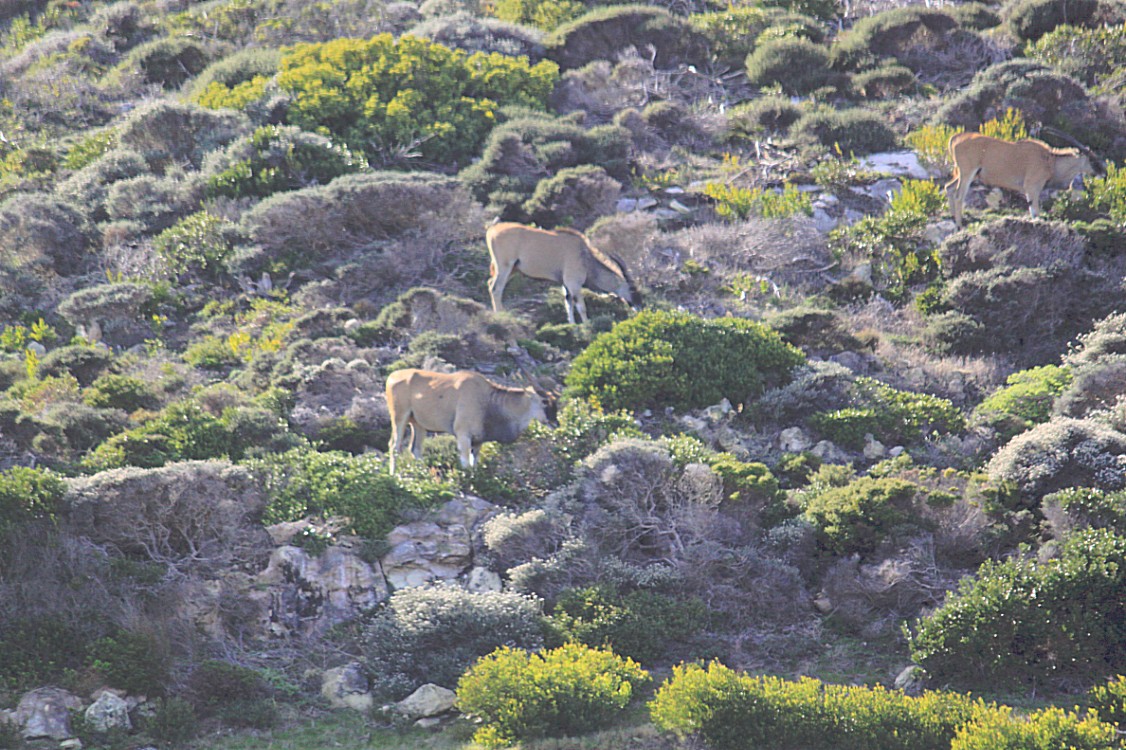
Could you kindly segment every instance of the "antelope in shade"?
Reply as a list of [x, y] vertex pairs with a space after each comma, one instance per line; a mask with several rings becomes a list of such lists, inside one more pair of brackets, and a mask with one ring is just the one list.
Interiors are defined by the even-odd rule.
[[463, 467], [475, 466], [480, 445], [485, 441], [514, 442], [534, 419], [546, 423], [554, 420], [556, 397], [535, 386], [516, 388], [497, 385], [476, 372], [463, 370], [450, 374], [414, 369], [404, 369], [392, 373], [387, 379], [385, 393], [392, 424], [390, 446], [390, 470], [393, 475], [396, 469], [396, 457], [402, 450], [407, 427], [411, 429], [411, 451], [416, 458], [421, 458], [423, 442], [427, 431], [453, 434], [456, 438], [460, 462]]
[[640, 303], [640, 295], [629, 276], [624, 264], [619, 258], [600, 252], [581, 232], [566, 228], [547, 230], [510, 222], [494, 224], [485, 233], [491, 261], [488, 286], [494, 311], [503, 311], [503, 291], [514, 268], [529, 277], [557, 282], [563, 285], [568, 322], [574, 324], [576, 307], [582, 321], [587, 322], [587, 314], [581, 291], [584, 286], [593, 290], [614, 294], [636, 309]]
[[955, 166], [952, 180], [944, 186], [955, 222], [961, 227], [965, 199], [975, 178], [987, 185], [1020, 192], [1028, 199], [1031, 217], [1036, 218], [1040, 208], [1040, 194], [1046, 185], [1068, 186], [1079, 176], [1096, 174], [1096, 167], [1092, 162], [1088, 151], [1077, 148], [1054, 148], [1041, 141], [1033, 139], [1010, 142], [973, 132], [964, 132], [952, 136], [948, 146], [951, 160]]

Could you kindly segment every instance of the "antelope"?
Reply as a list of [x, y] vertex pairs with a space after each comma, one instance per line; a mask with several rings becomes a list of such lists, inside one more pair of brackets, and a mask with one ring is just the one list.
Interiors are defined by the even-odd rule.
[[952, 180], [944, 186], [955, 222], [961, 227], [965, 200], [972, 182], [977, 178], [984, 184], [1023, 193], [1028, 201], [1030, 214], [1034, 219], [1039, 212], [1041, 192], [1048, 183], [1066, 186], [1082, 175], [1097, 174], [1088, 150], [1079, 148], [1055, 148], [1039, 140], [1032, 139], [1010, 142], [973, 132], [964, 132], [952, 136], [948, 145], [951, 160], [955, 165]]
[[581, 232], [567, 228], [549, 230], [508, 222], [494, 224], [486, 231], [486, 242], [490, 255], [490, 275], [488, 286], [494, 311], [503, 311], [502, 293], [514, 268], [529, 277], [562, 283], [568, 322], [575, 323], [575, 308], [584, 323], [588, 318], [581, 292], [583, 286], [617, 296], [635, 309], [640, 303], [640, 296], [620, 258], [605, 254], [593, 246]]
[[507, 387], [495, 384], [476, 372], [463, 370], [450, 374], [414, 369], [405, 369], [391, 373], [386, 382], [385, 393], [392, 424], [392, 432], [389, 446], [391, 475], [396, 473], [396, 455], [403, 450], [407, 425], [411, 430], [411, 451], [416, 458], [421, 458], [423, 443], [427, 431], [453, 434], [456, 439], [461, 467], [475, 467], [480, 446], [485, 441], [514, 442], [533, 420], [547, 423], [554, 420], [556, 396], [534, 385], [524, 388]]

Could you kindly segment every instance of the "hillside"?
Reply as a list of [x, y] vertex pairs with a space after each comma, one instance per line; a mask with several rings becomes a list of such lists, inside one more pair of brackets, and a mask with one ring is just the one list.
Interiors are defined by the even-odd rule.
[[[618, 5], [576, 0], [207, 0], [13, 0], [0, 10], [0, 747], [45, 747], [76, 737], [87, 747], [221, 747], [274, 738], [290, 747], [502, 746], [567, 734], [577, 746], [831, 748], [1120, 747], [1110, 722], [1126, 715], [1126, 551], [1126, 126], [1126, 4], [1118, 0], [1014, 0], [933, 6], [803, 0]], [[468, 437], [429, 435], [420, 460], [404, 452], [391, 471], [388, 376], [411, 367], [445, 374], [468, 368], [516, 391], [469, 409], [490, 438], [467, 467]], [[1024, 169], [1006, 148], [968, 191], [959, 225], [944, 190], [954, 173], [946, 142], [964, 130], [1008, 141], [1036, 137], [1028, 162], [1056, 167], [1061, 184], [1025, 197], [1031, 170], [1001, 189], [1000, 171]], [[493, 293], [486, 230], [500, 221], [585, 233], [519, 234], [492, 243], [502, 269]], [[398, 703], [426, 684], [436, 705], [420, 710]]]

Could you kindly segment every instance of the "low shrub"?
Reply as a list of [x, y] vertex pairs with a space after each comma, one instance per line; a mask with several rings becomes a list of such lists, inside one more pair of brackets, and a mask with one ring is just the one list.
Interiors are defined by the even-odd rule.
[[174, 746], [179, 746], [194, 738], [199, 729], [199, 720], [189, 700], [173, 696], [155, 701], [155, 709], [152, 715], [145, 718], [142, 722], [143, 729], [156, 740]]
[[601, 216], [614, 213], [621, 190], [621, 184], [607, 174], [603, 168], [595, 165], [584, 165], [559, 170], [555, 175], [539, 181], [532, 196], [524, 203], [522, 210], [538, 226], [568, 226], [584, 230]]
[[569, 397], [594, 400], [607, 410], [627, 409], [700, 408], [727, 398], [733, 403], [742, 403], [770, 386], [786, 380], [791, 369], [805, 359], [797, 349], [784, 343], [777, 333], [760, 324], [737, 318], [704, 319], [685, 313], [644, 311], [598, 336], [586, 350], [575, 359], [565, 382]]
[[141, 409], [151, 409], [155, 407], [157, 399], [150, 385], [141, 379], [126, 375], [107, 373], [96, 378], [83, 393], [83, 400], [87, 405], [98, 408], [115, 409], [131, 412]]
[[138, 70], [144, 83], [157, 84], [166, 89], [170, 90], [178, 88], [189, 79], [204, 70], [210, 61], [210, 56], [204, 47], [194, 40], [183, 37], [165, 37], [141, 44], [130, 50], [121, 65], [126, 68]]
[[974, 416], [997, 430], [1002, 439], [1007, 440], [1037, 424], [1045, 423], [1051, 417], [1053, 403], [1072, 381], [1070, 370], [1054, 365], [1046, 365], [1014, 373], [1006, 379], [1006, 385], [989, 396], [975, 409]]
[[743, 6], [708, 12], [694, 13], [688, 17], [689, 24], [707, 39], [710, 54], [718, 63], [733, 66], [744, 63], [747, 57], [754, 49], [757, 37], [766, 29], [773, 24], [777, 14], [769, 8], [758, 6]]
[[912, 511], [920, 489], [917, 485], [900, 479], [862, 477], [842, 487], [830, 488], [814, 494], [806, 500], [803, 515], [817, 530], [820, 544], [835, 555], [869, 554], [884, 540], [905, 525], [916, 526], [916, 516]]
[[948, 433], [961, 431], [966, 424], [962, 413], [948, 400], [928, 394], [899, 390], [868, 377], [858, 377], [853, 383], [848, 404], [836, 410], [817, 412], [809, 416], [809, 424], [828, 439], [843, 446], [856, 449], [863, 447], [867, 433], [888, 444], [916, 443], [935, 433]]
[[1098, 713], [1098, 717], [1102, 721], [1121, 726], [1126, 723], [1126, 678], [1122, 675], [1116, 675], [1102, 684], [1096, 684], [1089, 689], [1086, 696], [1089, 707]]
[[683, 738], [699, 736], [714, 750], [739, 750], [750, 747], [801, 748], [811, 750], [948, 750], [958, 728], [989, 710], [981, 700], [954, 693], [929, 692], [915, 698], [879, 687], [874, 688], [831, 685], [806, 677], [794, 682], [777, 677], [741, 675], [715, 661], [705, 667], [697, 663], [674, 666], [672, 677], [660, 686], [649, 706], [654, 725]]
[[831, 83], [833, 79], [830, 73], [828, 51], [822, 46], [801, 38], [782, 38], [768, 41], [758, 46], [746, 59], [746, 74], [751, 83], [760, 86], [779, 85], [784, 93], [795, 95], [804, 95]]
[[187, 274], [198, 275], [214, 280], [223, 271], [225, 262], [233, 249], [226, 232], [235, 225], [220, 217], [205, 211], [201, 211], [183, 218], [154, 237], [152, 243], [153, 249], [164, 262], [170, 274], [176, 277]]
[[734, 221], [753, 217], [766, 219], [785, 218], [797, 215], [813, 215], [812, 200], [807, 193], [799, 191], [795, 185], [787, 183], [781, 192], [760, 188], [743, 188], [727, 184], [710, 182], [704, 185], [703, 193], [716, 201], [715, 208], [718, 215], [723, 218]]
[[[72, 275], [82, 272], [88, 259], [86, 250], [90, 243], [84, 216], [77, 205], [45, 195], [16, 193], [0, 203], [0, 246], [6, 249], [0, 260], [0, 270], [8, 275], [18, 270], [43, 278]], [[15, 291], [4, 284], [3, 290], [6, 294]]]
[[264, 677], [254, 669], [219, 660], [209, 660], [201, 663], [192, 672], [187, 681], [187, 696], [197, 716], [204, 717], [216, 717], [231, 726], [267, 729], [276, 721], [276, 709], [271, 699], [271, 691]]
[[1110, 529], [1120, 535], [1126, 535], [1126, 491], [1111, 492], [1089, 487], [1073, 487], [1047, 495], [1043, 499], [1042, 507], [1044, 515], [1055, 537], [1062, 538], [1075, 529], [1096, 528]]
[[548, 57], [556, 61], [563, 70], [579, 68], [595, 60], [605, 59], [614, 52], [631, 45], [641, 50], [650, 45], [655, 53], [654, 64], [662, 69], [672, 68], [682, 63], [703, 63], [705, 46], [702, 36], [684, 20], [659, 7], [626, 4], [596, 8], [573, 20], [556, 28], [545, 40]]
[[81, 345], [71, 345], [53, 349], [40, 359], [38, 373], [40, 377], [55, 377], [65, 374], [73, 376], [82, 387], [91, 385], [115, 360], [112, 352], [103, 348]]
[[119, 148], [139, 154], [154, 172], [161, 173], [174, 165], [188, 164], [199, 169], [206, 154], [229, 143], [250, 130], [250, 123], [244, 115], [228, 110], [216, 111], [170, 100], [160, 100], [133, 110], [125, 119], [118, 133]]
[[861, 155], [895, 149], [898, 140], [895, 133], [882, 117], [868, 110], [856, 108], [842, 110], [826, 109], [818, 110], [804, 114], [791, 128], [791, 137], [815, 141], [828, 148], [847, 154]]
[[750, 102], [737, 105], [727, 112], [728, 132], [730, 136], [752, 139], [772, 134], [784, 134], [800, 118], [802, 111], [798, 105], [792, 103], [789, 98], [776, 96], [765, 96], [754, 99]]
[[914, 73], [906, 66], [892, 64], [854, 74], [852, 78], [852, 88], [862, 96], [868, 99], [882, 100], [891, 98], [915, 89], [918, 85], [918, 81]]
[[1058, 557], [1041, 562], [1027, 557], [984, 563], [972, 579], [964, 579], [956, 592], [948, 595], [942, 606], [931, 615], [918, 621], [908, 637], [914, 661], [924, 667], [934, 680], [960, 686], [1009, 687], [1016, 685], [1059, 685], [1075, 679], [1088, 680], [1113, 674], [1126, 664], [1126, 539], [1105, 529], [1078, 531], [1060, 542]]
[[1067, 748], [1071, 750], [1111, 750], [1121, 746], [1114, 727], [1093, 716], [1083, 716], [1067, 712], [1057, 707], [1050, 707], [1022, 716], [1014, 715], [1011, 709], [1002, 709], [983, 713], [980, 717], [960, 729], [950, 745], [950, 750], [1023, 750], [1027, 748]]
[[831, 61], [834, 69], [842, 71], [854, 71], [875, 66], [885, 59], [905, 57], [924, 37], [940, 37], [956, 28], [958, 23], [943, 9], [932, 9], [928, 7], [911, 6], [891, 9], [859, 19], [849, 30], [841, 34], [831, 50]]
[[387, 604], [365, 628], [362, 637], [363, 659], [373, 682], [373, 691], [384, 697], [399, 699], [426, 682], [453, 687], [460, 677], [474, 662], [501, 647], [537, 649], [543, 645], [543, 618], [539, 599], [508, 592], [471, 593], [455, 585], [401, 589], [394, 593]]
[[165, 690], [171, 671], [171, 660], [167, 643], [148, 633], [132, 631], [120, 631], [93, 642], [89, 648], [89, 658], [91, 666], [109, 686], [125, 691], [131, 695], [160, 696]]
[[488, 747], [502, 747], [517, 741], [540, 737], [575, 736], [605, 727], [627, 707], [637, 690], [649, 681], [648, 674], [630, 659], [624, 659], [607, 650], [592, 649], [579, 644], [569, 644], [536, 655], [505, 646], [474, 664], [459, 680], [457, 688], [459, 710], [482, 718], [484, 725], [474, 734], [474, 740]]
[[256, 46], [240, 50], [210, 64], [193, 79], [188, 91], [188, 98], [198, 102], [201, 95], [214, 85], [228, 90], [256, 79], [270, 79], [277, 71], [281, 56], [281, 50]]
[[920, 161], [932, 167], [941, 168], [947, 174], [951, 173], [954, 165], [950, 160], [948, 147], [951, 137], [959, 132], [957, 128], [943, 124], [925, 125], [918, 129], [910, 132], [904, 137], [905, 143], [914, 150]]
[[[410, 29], [407, 33], [445, 46], [471, 52], [498, 53], [513, 57], [527, 57], [533, 63], [544, 57], [543, 30], [549, 30], [571, 18], [574, 11], [581, 13], [581, 5], [573, 0], [509, 0], [504, 10], [496, 6], [496, 18], [475, 15], [463, 10], [429, 17]], [[509, 14], [536, 17], [528, 23], [514, 22], [508, 18]]]
[[1061, 25], [1082, 26], [1095, 15], [1099, 8], [1100, 0], [1015, 0], [1004, 7], [1005, 22], [1009, 31], [1019, 39], [1034, 42]]
[[1089, 87], [1097, 87], [1126, 65], [1126, 24], [1094, 28], [1084, 28], [1068, 25], [1058, 27], [1044, 35], [1027, 49], [1028, 57], [1076, 78]]
[[584, 14], [586, 10], [585, 6], [577, 0], [499, 0], [493, 8], [492, 12], [498, 19], [512, 23], [535, 27], [544, 31], [551, 31], [563, 24], [574, 20]]
[[551, 624], [565, 641], [583, 644], [595, 648], [604, 648], [644, 664], [652, 663], [666, 654], [672, 642], [689, 638], [702, 626], [707, 608], [698, 600], [681, 601], [655, 592], [642, 590], [622, 594], [612, 586], [598, 585], [586, 588], [566, 590], [557, 599], [551, 612]]
[[22, 524], [34, 520], [53, 520], [62, 509], [61, 504], [66, 487], [62, 479], [52, 472], [48, 470], [16, 466], [0, 474], [0, 537]]

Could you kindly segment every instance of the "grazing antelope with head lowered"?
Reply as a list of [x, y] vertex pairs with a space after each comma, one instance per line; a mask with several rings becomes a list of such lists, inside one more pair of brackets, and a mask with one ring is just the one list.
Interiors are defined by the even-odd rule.
[[395, 371], [387, 379], [385, 393], [392, 424], [390, 447], [390, 471], [394, 475], [397, 455], [405, 447], [403, 443], [407, 426], [411, 429], [411, 450], [416, 458], [421, 458], [423, 441], [427, 431], [453, 434], [456, 438], [460, 462], [463, 467], [474, 467], [480, 445], [487, 441], [513, 443], [534, 419], [543, 422], [553, 421], [556, 397], [535, 386], [516, 388], [497, 385], [474, 371], [460, 371], [450, 374], [413, 369]]
[[562, 283], [569, 323], [574, 323], [576, 307], [583, 322], [588, 319], [581, 291], [583, 287], [616, 295], [635, 308], [640, 304], [640, 295], [630, 278], [623, 262], [617, 257], [606, 255], [593, 246], [582, 233], [571, 229], [546, 230], [510, 222], [492, 225], [485, 234], [491, 260], [489, 290], [494, 311], [503, 311], [502, 294], [514, 268], [527, 276]]
[[949, 142], [950, 157], [955, 166], [952, 180], [945, 187], [955, 222], [961, 227], [965, 199], [975, 178], [987, 185], [1020, 192], [1028, 199], [1031, 217], [1035, 218], [1039, 212], [1041, 192], [1048, 183], [1063, 186], [1070, 185], [1078, 176], [1097, 174], [1088, 152], [1079, 148], [1054, 148], [1041, 141], [1033, 139], [1010, 142], [973, 132], [964, 132], [952, 136]]

